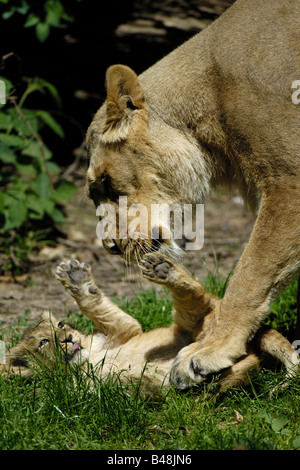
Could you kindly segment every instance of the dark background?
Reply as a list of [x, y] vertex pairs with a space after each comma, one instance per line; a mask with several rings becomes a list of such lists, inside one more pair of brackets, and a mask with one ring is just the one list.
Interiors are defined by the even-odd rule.
[[[50, 110], [64, 129], [65, 140], [51, 134], [51, 148], [54, 152], [54, 160], [64, 168], [74, 161], [74, 149], [81, 145], [87, 128], [93, 116], [105, 98], [104, 78], [107, 67], [115, 63], [123, 63], [130, 66], [139, 74], [184, 41], [202, 29], [202, 24], [208, 23], [218, 17], [234, 0], [153, 0], [133, 0], [87, 1], [65, 0], [63, 4], [67, 13], [74, 17], [74, 22], [66, 22], [58, 28], [51, 28], [51, 34], [44, 43], [40, 43], [36, 37], [34, 28], [23, 28], [24, 16], [15, 13], [10, 20], [0, 20], [0, 56], [13, 52], [9, 58], [2, 62], [1, 73], [16, 84], [25, 76], [42, 78], [52, 83], [57, 89], [62, 100], [61, 110], [54, 109], [49, 97], [37, 93], [30, 98], [30, 107]], [[199, 24], [195, 24], [195, 20], [199, 20]]]

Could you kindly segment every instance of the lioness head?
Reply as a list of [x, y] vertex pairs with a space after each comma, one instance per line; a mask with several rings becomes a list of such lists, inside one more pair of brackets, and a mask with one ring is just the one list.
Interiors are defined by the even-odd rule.
[[10, 349], [5, 358], [5, 370], [9, 373], [19, 374], [24, 377], [32, 376], [34, 370], [39, 364], [52, 368], [58, 361], [60, 357], [63, 363], [67, 362], [81, 364], [88, 358], [88, 352], [81, 348], [81, 334], [76, 330], [70, 326], [56, 320], [54, 316], [47, 311], [42, 314], [40, 321], [26, 330], [21, 340], [17, 345]]
[[[183, 217], [179, 210], [174, 212], [171, 208], [177, 203], [177, 210], [180, 205], [201, 202], [201, 196], [208, 191], [208, 172], [198, 145], [193, 136], [161, 118], [157, 109], [146, 98], [138, 76], [128, 67], [116, 64], [107, 70], [106, 79], [107, 100], [96, 114], [87, 132], [87, 143], [89, 162], [87, 174], [87, 193], [99, 210], [98, 214], [103, 224], [100, 230], [104, 230], [104, 222], [109, 226], [111, 219], [106, 218], [109, 211], [115, 221], [115, 227], [106, 237], [102, 236], [104, 246], [113, 254], [122, 254], [132, 258], [148, 251], [160, 250], [169, 254], [177, 248], [173, 238], [173, 230], [176, 217]], [[200, 157], [191, 160], [191, 155]]]

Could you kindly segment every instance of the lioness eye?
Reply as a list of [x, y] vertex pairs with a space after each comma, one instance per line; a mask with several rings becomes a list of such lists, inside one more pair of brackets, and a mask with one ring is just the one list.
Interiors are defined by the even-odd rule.
[[41, 346], [48, 343], [49, 341], [49, 339], [45, 338], [41, 340], [39, 346]]
[[64, 327], [64, 323], [63, 322], [59, 322], [57, 326], [58, 328], [63, 329]]

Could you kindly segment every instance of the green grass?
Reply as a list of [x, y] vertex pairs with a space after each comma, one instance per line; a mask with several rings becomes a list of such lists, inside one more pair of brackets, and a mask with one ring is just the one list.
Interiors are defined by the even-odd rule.
[[[118, 449], [137, 450], [181, 449], [190, 450], [232, 449], [241, 446], [250, 450], [300, 449], [300, 378], [296, 377], [290, 388], [270, 399], [269, 392], [283, 378], [284, 370], [263, 370], [253, 379], [250, 389], [235, 388], [221, 398], [209, 393], [209, 387], [200, 387], [183, 393], [172, 389], [165, 392], [159, 401], [151, 402], [141, 397], [137, 385], [130, 390], [119, 385], [118, 376], [112, 376], [108, 383], [103, 384], [89, 372], [89, 377], [93, 383], [92, 389], [86, 376], [75, 370], [64, 373], [59, 369], [53, 371], [43, 369], [32, 381], [25, 381], [17, 377], [6, 379], [0, 376], [0, 449], [37, 449], [76, 450], [99, 449], [114, 450]], [[146, 329], [171, 323], [171, 303], [168, 295], [147, 291], [138, 295], [130, 302], [120, 301], [121, 306], [140, 320]], [[272, 324], [287, 331], [294, 325], [296, 289], [294, 283], [272, 306], [272, 314], [269, 320]], [[76, 312], [70, 312], [67, 319], [87, 332], [91, 331], [91, 323]], [[223, 289], [225, 281], [207, 278], [206, 285], [216, 292]], [[14, 341], [18, 340], [21, 328], [17, 326]], [[20, 321], [21, 325], [26, 324], [26, 314]]]

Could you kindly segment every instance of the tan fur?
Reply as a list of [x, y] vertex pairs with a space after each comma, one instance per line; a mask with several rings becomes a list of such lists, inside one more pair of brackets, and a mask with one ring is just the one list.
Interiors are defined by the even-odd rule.
[[[6, 373], [20, 373], [24, 377], [30, 376], [41, 363], [50, 367], [57, 363], [57, 351], [61, 351], [62, 361], [79, 364], [84, 370], [88, 361], [93, 366], [95, 371], [104, 379], [112, 372], [121, 373], [120, 378], [123, 382], [134, 381], [142, 384], [141, 389], [145, 394], [157, 394], [162, 386], [169, 386], [170, 376], [177, 367], [178, 358], [185, 348], [193, 344], [193, 337], [197, 335], [205, 337], [209, 332], [214, 321], [214, 309], [217, 298], [207, 293], [201, 284], [193, 279], [182, 269], [160, 254], [149, 254], [144, 256], [140, 263], [144, 277], [150, 280], [164, 285], [171, 290], [174, 304], [174, 323], [169, 327], [155, 329], [148, 332], [142, 332], [140, 324], [133, 318], [121, 310], [106, 297], [95, 284], [89, 265], [73, 260], [58, 265], [56, 276], [77, 302], [82, 312], [91, 319], [99, 330], [95, 335], [84, 335], [70, 326], [60, 323], [50, 312], [44, 312], [39, 323], [28, 329], [20, 343], [9, 351], [6, 358]], [[251, 371], [259, 368], [259, 352], [266, 351], [285, 364], [290, 378], [295, 372], [297, 367], [295, 351], [287, 340], [273, 330], [269, 328], [256, 335], [255, 339], [249, 343], [247, 354], [234, 365], [221, 372], [220, 387], [222, 391], [235, 385], [248, 384]], [[199, 374], [193, 369], [194, 379], [188, 383], [176, 381], [177, 388], [185, 388], [199, 382]]]
[[[87, 140], [90, 162], [87, 174], [87, 188], [96, 205], [103, 202], [111, 202], [117, 208], [118, 195], [127, 195], [129, 205], [142, 202], [148, 209], [152, 203], [203, 203], [211, 188], [219, 185], [236, 186], [249, 206], [258, 213], [251, 237], [231, 279], [224, 299], [218, 302], [215, 310], [216, 321], [212, 332], [201, 342], [195, 337], [196, 343], [181, 356], [176, 375], [179, 381], [190, 380], [192, 368], [207, 374], [232, 365], [246, 352], [246, 345], [269, 312], [270, 303], [300, 272], [300, 106], [292, 102], [293, 82], [300, 79], [300, 3], [296, 0], [238, 0], [217, 21], [137, 77], [128, 67], [117, 65], [109, 68], [106, 81], [108, 101], [98, 111], [88, 131]], [[151, 237], [151, 226], [149, 222], [147, 243], [141, 233], [136, 242], [129, 237], [103, 241], [110, 251], [113, 246], [127, 257], [136, 258], [142, 252], [158, 249]], [[171, 253], [176, 247], [172, 240], [160, 240], [162, 253]], [[101, 196], [97, 198], [97, 189], [101, 187]]]

